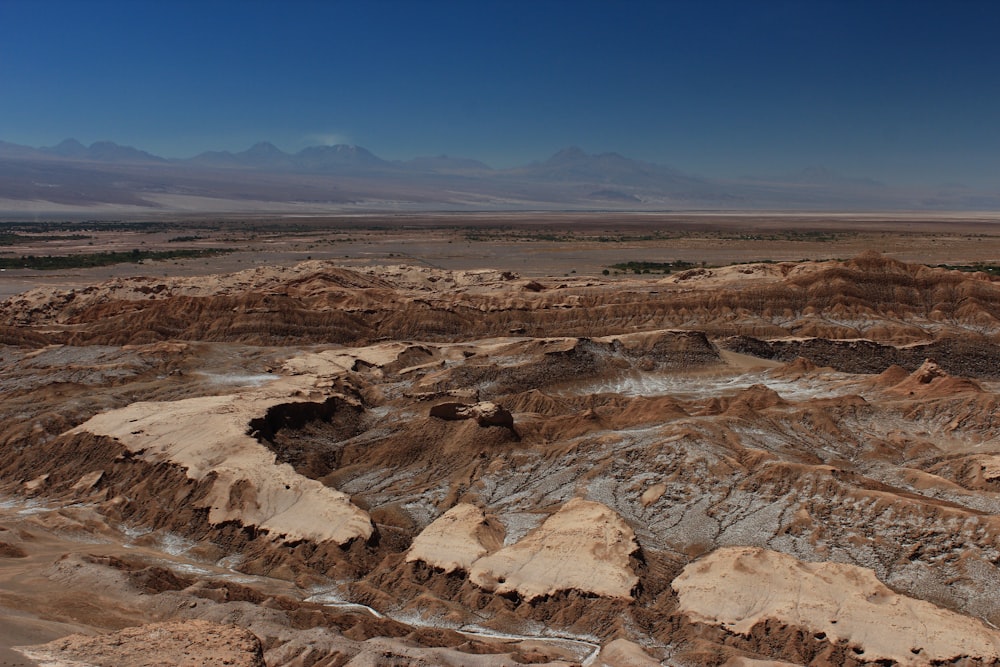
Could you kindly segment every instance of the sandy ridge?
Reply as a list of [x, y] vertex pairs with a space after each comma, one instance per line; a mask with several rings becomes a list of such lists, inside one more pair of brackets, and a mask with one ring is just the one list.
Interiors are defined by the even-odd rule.
[[719, 549], [700, 560], [688, 565], [671, 584], [680, 597], [679, 610], [694, 620], [722, 626], [735, 633], [748, 634], [753, 627], [767, 619], [775, 619], [790, 626], [803, 627], [834, 642], [844, 641], [860, 650], [859, 655], [866, 661], [891, 660], [901, 665], [924, 665], [934, 661], [946, 662], [964, 657], [994, 661], [1000, 658], [1000, 632], [988, 628], [978, 620], [938, 607], [925, 601], [897, 594], [879, 581], [871, 570], [851, 565], [827, 562], [819, 563], [802, 562], [791, 556], [756, 547], [729, 547]]
[[183, 467], [190, 479], [201, 480], [212, 474], [216, 476], [211, 492], [202, 503], [209, 509], [209, 520], [215, 524], [233, 520], [265, 529], [290, 541], [305, 539], [343, 544], [357, 538], [368, 540], [374, 529], [367, 513], [351, 503], [347, 495], [300, 475], [290, 465], [277, 463], [275, 455], [248, 433], [248, 423], [275, 405], [327, 398], [312, 386], [311, 377], [298, 377], [277, 380], [259, 388], [222, 396], [195, 397], [171, 402], [141, 402], [97, 415], [70, 431], [66, 435], [86, 432], [114, 438], [147, 461], [167, 461]]
[[515, 592], [530, 601], [562, 591], [575, 590], [613, 598], [632, 599], [632, 591], [639, 579], [630, 568], [629, 558], [638, 548], [633, 531], [617, 513], [601, 503], [574, 498], [516, 543], [498, 550], [499, 536], [495, 530], [483, 531], [488, 522], [483, 511], [471, 505], [458, 505], [434, 521], [416, 537], [406, 561], [420, 560], [446, 571], [466, 570], [476, 586], [501, 594]]

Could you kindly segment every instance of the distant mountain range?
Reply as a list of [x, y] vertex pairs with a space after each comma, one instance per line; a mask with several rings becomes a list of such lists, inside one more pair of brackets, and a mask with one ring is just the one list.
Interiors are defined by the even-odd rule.
[[336, 212], [342, 210], [501, 210], [547, 209], [670, 210], [699, 209], [855, 210], [1000, 209], [1000, 192], [976, 192], [958, 185], [935, 188], [897, 188], [867, 179], [846, 177], [821, 167], [810, 167], [784, 178], [724, 180], [700, 177], [662, 165], [630, 159], [617, 153], [588, 154], [576, 146], [562, 150], [543, 161], [508, 169], [495, 169], [477, 160], [443, 155], [400, 161], [384, 160], [363, 147], [350, 145], [314, 146], [289, 154], [264, 141], [240, 152], [211, 151], [186, 159], [168, 159], [106, 140], [88, 146], [69, 138], [54, 147], [36, 148], [0, 141], [0, 213], [10, 216], [24, 212], [83, 213], [112, 210], [122, 213], [260, 211]]

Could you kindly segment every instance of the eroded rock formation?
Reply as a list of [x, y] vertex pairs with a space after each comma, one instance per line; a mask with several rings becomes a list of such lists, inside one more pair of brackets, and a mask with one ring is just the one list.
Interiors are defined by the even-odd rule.
[[239, 667], [265, 667], [262, 647], [258, 638], [251, 632], [243, 628], [221, 625], [205, 621], [192, 620], [143, 625], [99, 636], [73, 635], [40, 646], [19, 648], [20, 652], [46, 666], [74, 665], [129, 667], [149, 667], [153, 665], [171, 665], [179, 667], [193, 667], [212, 664]]
[[630, 568], [629, 558], [638, 549], [632, 529], [610, 509], [600, 504], [576, 498], [567, 503], [557, 512], [549, 517], [536, 529], [516, 543], [473, 562], [470, 571], [471, 580], [481, 588], [501, 594], [514, 592], [529, 601], [565, 590], [574, 590], [601, 596], [630, 599], [638, 580]]
[[[119, 646], [161, 631], [146, 624], [161, 621], [235, 623], [257, 636], [267, 665], [336, 665], [376, 661], [461, 665], [562, 664], [1000, 664], [995, 624], [1000, 624], [1000, 431], [998, 386], [1000, 287], [988, 276], [921, 267], [867, 254], [850, 261], [698, 269], [661, 280], [573, 278], [531, 283], [511, 274], [390, 266], [353, 270], [313, 261], [288, 269], [261, 268], [213, 279], [119, 279], [77, 291], [38, 290], [11, 298], [0, 309], [0, 521], [1, 637], [34, 637], [0, 646], [38, 645], [83, 630], [98, 634], [94, 646], [131, 623]], [[67, 649], [60, 659], [89, 660]]]
[[696, 621], [720, 625], [734, 633], [749, 635], [752, 628], [769, 620], [800, 628], [832, 643], [846, 643], [854, 654], [866, 661], [910, 665], [940, 664], [964, 660], [995, 663], [1000, 655], [1000, 631], [986, 627], [982, 622], [896, 593], [880, 582], [871, 570], [841, 563], [808, 563], [780, 553], [757, 548], [731, 547], [718, 550], [687, 566], [671, 584], [679, 596], [679, 610]]

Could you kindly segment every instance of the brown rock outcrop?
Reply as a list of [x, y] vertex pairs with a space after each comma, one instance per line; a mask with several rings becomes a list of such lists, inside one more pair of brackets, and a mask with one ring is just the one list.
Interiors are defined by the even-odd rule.
[[1000, 632], [988, 628], [978, 620], [943, 609], [927, 602], [899, 595], [877, 580], [873, 572], [856, 566], [833, 563], [808, 563], [780, 553], [757, 548], [734, 547], [720, 549], [689, 565], [671, 584], [679, 597], [679, 610], [696, 621], [720, 625], [732, 633], [748, 634], [753, 627], [769, 619], [803, 629], [832, 643], [845, 642], [867, 662], [890, 661], [894, 664], [914, 666], [968, 659], [979, 660], [992, 664], [1000, 660]]
[[[997, 286], [993, 280], [867, 256], [855, 261], [705, 269], [678, 281], [568, 279], [536, 293], [497, 272], [452, 272], [406, 267], [339, 268], [325, 262], [200, 280], [117, 280], [76, 293], [46, 290], [13, 298], [1, 311], [0, 378], [0, 518], [12, 527], [0, 533], [0, 575], [26, 589], [48, 576], [96, 589], [111, 576], [90, 570], [140, 555], [154, 561], [130, 566], [112, 593], [155, 619], [191, 615], [269, 627], [266, 643], [275, 665], [342, 664], [352, 659], [468, 665], [554, 660], [642, 664], [648, 656], [690, 664], [859, 664], [902, 657], [972, 664], [996, 661], [970, 628], [1000, 623], [997, 546], [1000, 537], [1000, 357]], [[0, 599], [0, 626], [34, 608], [97, 631], [120, 626], [133, 606], [106, 613], [80, 593], [62, 612], [50, 584], [51, 603], [10, 588]], [[712, 569], [708, 587], [736, 580], [742, 588], [698, 606], [670, 585], [686, 565], [691, 573], [733, 545], [765, 551], [764, 565], [732, 560], [755, 576]], [[970, 641], [968, 655], [959, 654], [895, 613], [900, 610]], [[896, 644], [879, 643], [847, 618], [873, 618], [876, 609]], [[845, 616], [812, 619], [832, 599]], [[720, 620], [728, 604], [743, 601], [740, 619]], [[864, 603], [846, 605], [847, 590], [856, 590]], [[56, 561], [60, 550], [89, 553]], [[750, 594], [765, 583], [775, 595]], [[801, 596], [787, 584], [811, 584]]]
[[258, 638], [248, 630], [232, 625], [223, 625], [201, 620], [188, 620], [144, 625], [98, 636], [72, 635], [43, 645], [18, 648], [20, 652], [43, 665], [85, 665], [89, 667], [207, 667], [211, 665], [230, 665], [234, 667], [265, 667], [263, 649]]
[[435, 520], [415, 537], [406, 557], [407, 562], [422, 561], [447, 573], [457, 570], [468, 572], [479, 558], [500, 548], [503, 541], [504, 527], [494, 518], [486, 516], [482, 509], [468, 504], [459, 504], [449, 510]]
[[594, 664], [604, 667], [658, 667], [662, 664], [641, 649], [637, 644], [624, 639], [616, 639], [604, 645], [601, 649]]
[[480, 402], [473, 404], [451, 403], [443, 403], [433, 406], [429, 413], [431, 417], [452, 421], [470, 419], [474, 419], [481, 427], [500, 426], [513, 429], [514, 423], [511, 413], [503, 407], [491, 402]]
[[565, 590], [575, 590], [607, 597], [631, 599], [633, 590], [638, 581], [630, 566], [629, 557], [638, 550], [633, 531], [618, 515], [604, 505], [576, 498], [567, 503], [540, 526], [516, 543], [475, 561], [470, 569], [470, 578], [477, 586], [500, 594], [515, 593], [529, 601]]
[[[334, 343], [360, 346], [380, 338], [440, 341], [506, 335], [513, 330], [532, 336], [607, 336], [643, 329], [695, 328], [715, 336], [742, 335], [775, 338], [788, 335], [846, 339], [867, 338], [896, 343], [927, 342], [945, 332], [967, 337], [969, 330], [995, 332], [1000, 325], [1000, 286], [987, 276], [903, 263], [872, 253], [846, 262], [811, 262], [762, 268], [758, 265], [696, 271], [680, 282], [671, 277], [651, 293], [646, 282], [615, 281], [613, 290], [601, 282], [567, 285], [565, 289], [538, 291], [507, 289], [511, 283], [498, 272], [450, 272], [395, 266], [349, 269], [326, 262], [308, 262], [286, 269], [256, 269], [211, 279], [118, 279], [74, 293], [45, 289], [12, 297], [2, 306], [6, 340], [28, 341], [26, 329], [45, 324], [43, 338], [31, 343], [120, 344], [175, 339], [275, 344]], [[954, 368], [957, 375], [976, 375]], [[945, 357], [935, 352], [923, 356]]]
[[890, 388], [891, 393], [910, 396], [919, 394], [923, 396], [951, 396], [964, 392], [982, 392], [982, 387], [970, 379], [951, 377], [935, 360], [927, 359], [921, 366], [907, 377]]
[[306, 539], [344, 544], [359, 538], [366, 541], [372, 535], [373, 527], [367, 513], [352, 504], [345, 494], [298, 474], [288, 465], [276, 463], [274, 454], [247, 433], [252, 421], [277, 404], [307, 401], [312, 384], [292, 380], [272, 383], [265, 387], [228, 395], [200, 397], [170, 402], [141, 402], [97, 415], [66, 434], [90, 433], [114, 438], [138, 456], [150, 461], [171, 463], [181, 467], [192, 480], [212, 479], [211, 492], [198, 502], [209, 511], [208, 520], [214, 524], [236, 521], [243, 525], [259, 527], [292, 541]]

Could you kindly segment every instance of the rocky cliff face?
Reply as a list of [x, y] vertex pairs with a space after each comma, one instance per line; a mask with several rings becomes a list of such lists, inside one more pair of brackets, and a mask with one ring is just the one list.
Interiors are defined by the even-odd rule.
[[[387, 267], [353, 271], [318, 262], [202, 280], [118, 280], [73, 292], [41, 290], [11, 298], [2, 307], [0, 431], [0, 578], [24, 587], [0, 605], [47, 620], [39, 640], [173, 619], [233, 623], [254, 633], [267, 665], [367, 664], [378, 656], [401, 663], [450, 664], [580, 663], [754, 664], [766, 660], [798, 664], [998, 664], [1000, 600], [992, 585], [1000, 575], [1000, 430], [996, 368], [1000, 287], [988, 278], [862, 256], [853, 261], [698, 269], [660, 281], [579, 279], [530, 284], [510, 274]], [[88, 662], [86, 642], [69, 639], [27, 653]], [[140, 625], [128, 637], [168, 632]], [[43, 598], [76, 601], [48, 609]]]
[[447, 272], [433, 269], [396, 266], [352, 271], [310, 261], [288, 269], [254, 269], [213, 279], [121, 279], [75, 291], [35, 290], [7, 300], [1, 321], [5, 337], [13, 343], [138, 344], [166, 340], [196, 340], [268, 345], [327, 343], [358, 345], [381, 339], [447, 341], [513, 335], [591, 337], [656, 329], [681, 328], [705, 332], [712, 336], [866, 338], [885, 343], [904, 344], [959, 337], [992, 339], [1000, 322], [1000, 287], [986, 275], [904, 264], [873, 254], [845, 262], [814, 262], [689, 270], [658, 281], [563, 279], [544, 284], [493, 271]]

